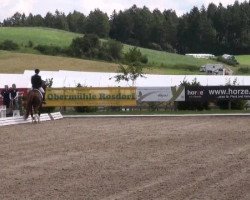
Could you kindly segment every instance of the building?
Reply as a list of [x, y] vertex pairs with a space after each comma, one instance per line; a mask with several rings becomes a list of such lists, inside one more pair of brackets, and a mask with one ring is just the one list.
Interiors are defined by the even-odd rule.
[[196, 58], [200, 58], [207, 59], [215, 58], [216, 57], [212, 54], [184, 54], [187, 56], [192, 56]]
[[223, 57], [221, 58], [224, 58], [226, 60], [230, 60], [234, 59], [234, 56], [233, 55], [225, 54], [221, 56]]
[[200, 72], [206, 72], [206, 74], [211, 75], [226, 75], [226, 71], [223, 64], [207, 64], [202, 66], [201, 65]]

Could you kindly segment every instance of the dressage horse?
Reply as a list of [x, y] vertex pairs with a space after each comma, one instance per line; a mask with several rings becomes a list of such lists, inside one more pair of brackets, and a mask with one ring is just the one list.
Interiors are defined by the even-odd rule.
[[37, 89], [32, 89], [28, 94], [27, 99], [26, 112], [24, 118], [26, 121], [30, 114], [33, 122], [40, 122], [40, 116], [42, 105], [42, 93]]

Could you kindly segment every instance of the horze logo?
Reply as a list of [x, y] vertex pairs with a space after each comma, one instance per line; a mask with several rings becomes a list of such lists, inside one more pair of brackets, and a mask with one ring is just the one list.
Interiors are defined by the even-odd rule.
[[187, 95], [190, 96], [197, 97], [195, 96], [200, 97], [204, 95], [204, 90], [187, 90]]

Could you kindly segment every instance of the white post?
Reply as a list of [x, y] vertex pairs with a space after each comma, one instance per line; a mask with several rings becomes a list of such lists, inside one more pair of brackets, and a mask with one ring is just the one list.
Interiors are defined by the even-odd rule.
[[20, 110], [13, 110], [13, 117], [20, 117]]
[[2, 106], [0, 106], [0, 118], [6, 118], [6, 106], [4, 105]]

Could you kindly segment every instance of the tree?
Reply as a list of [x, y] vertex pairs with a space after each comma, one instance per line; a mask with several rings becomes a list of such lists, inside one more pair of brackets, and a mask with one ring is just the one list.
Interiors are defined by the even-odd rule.
[[[165, 10], [163, 13], [164, 16], [166, 21], [166, 39], [167, 43], [168, 43], [174, 48], [178, 47], [177, 46], [177, 29], [179, 22], [178, 16], [176, 15], [175, 11], [171, 10]], [[168, 50], [166, 47], [162, 47], [164, 48]]]
[[120, 60], [122, 58], [122, 54], [123, 44], [120, 42], [115, 40], [109, 39], [108, 41], [103, 43], [102, 45], [103, 47], [103, 52], [104, 50], [108, 57], [109, 56], [110, 56], [112, 60]]
[[150, 36], [149, 34], [144, 34], [150, 32], [150, 28], [152, 23], [152, 15], [150, 11], [147, 7], [144, 6], [142, 9], [138, 8], [135, 6], [134, 5], [131, 9], [131, 16], [132, 14], [134, 24], [133, 29], [133, 39], [137, 40], [138, 41], [140, 46], [146, 47], [148, 45]]
[[[122, 65], [119, 65], [118, 68], [117, 72], [118, 74], [114, 76], [116, 82], [119, 82], [123, 80], [127, 82], [132, 81], [132, 86], [135, 86], [135, 82], [138, 77], [146, 77], [143, 74], [143, 67], [140, 65], [130, 65], [126, 66]], [[111, 77], [110, 79], [112, 79]]]
[[23, 20], [25, 20], [25, 14], [22, 15], [21, 13], [17, 12], [10, 18], [8, 18], [3, 22], [4, 26], [22, 26], [23, 24]]
[[72, 40], [72, 42], [70, 46], [71, 51], [73, 56], [80, 57], [81, 57], [85, 56], [91, 58], [97, 57], [98, 54], [100, 49], [101, 44], [97, 35], [93, 34], [87, 34], [83, 36], [85, 37], [78, 37]]
[[213, 28], [211, 20], [208, 19], [206, 11], [204, 7], [203, 7], [200, 14], [200, 24], [199, 22], [200, 29], [200, 33], [199, 40], [201, 49], [199, 50], [202, 51], [203, 49], [203, 52], [208, 53], [215, 52], [216, 50], [216, 30]]
[[86, 24], [86, 33], [93, 34], [95, 34], [102, 38], [104, 38], [108, 36], [110, 29], [109, 19], [106, 13], [104, 13], [98, 9], [95, 10], [90, 12], [89, 16], [87, 17]]
[[209, 53], [213, 52], [214, 49], [216, 49], [216, 32], [214, 28], [212, 26], [212, 22], [207, 18], [207, 14], [205, 9], [203, 6], [200, 12], [197, 7], [194, 7], [189, 14], [183, 16], [179, 24], [178, 30], [179, 42], [180, 45], [179, 50], [183, 53], [191, 52], [196, 53]]
[[[150, 28], [151, 29], [149, 35], [150, 33], [150, 39], [151, 45], [148, 46], [151, 47], [155, 46], [155, 49], [158, 50], [164, 49], [164, 48], [168, 42], [167, 39], [167, 26], [165, 18], [163, 14], [158, 10], [154, 10], [153, 13], [152, 18], [152, 24]], [[157, 45], [161, 47], [159, 48], [157, 48]]]
[[48, 27], [53, 28], [55, 23], [55, 17], [51, 14], [53, 13], [48, 12], [45, 17], [44, 20], [45, 26]]
[[136, 65], [146, 64], [148, 61], [148, 60], [146, 55], [142, 55], [141, 51], [138, 48], [134, 47], [130, 49], [129, 50], [129, 51], [125, 53], [124, 58], [126, 63]]
[[131, 43], [135, 45], [138, 44], [136, 40], [132, 41], [131, 39], [133, 36], [133, 32], [134, 22], [129, 10], [125, 10], [124, 12], [120, 11], [118, 15], [115, 10], [111, 16], [110, 25], [111, 23], [110, 36], [111, 38], [122, 42]]
[[66, 18], [67, 18], [67, 20], [68, 26], [70, 31], [75, 32], [84, 33], [85, 27], [85, 23], [86, 19], [85, 15], [79, 12], [75, 11], [73, 13], [69, 13]]
[[54, 25], [53, 29], [54, 28], [65, 30], [69, 30], [69, 29], [66, 17], [64, 13], [63, 12], [59, 12], [57, 9], [55, 12], [54, 21]]
[[25, 25], [28, 26], [34, 26], [34, 17], [32, 13], [31, 12], [27, 18], [26, 17]]
[[34, 15], [33, 18], [33, 26], [44, 26], [44, 20], [42, 16], [40, 15]]

